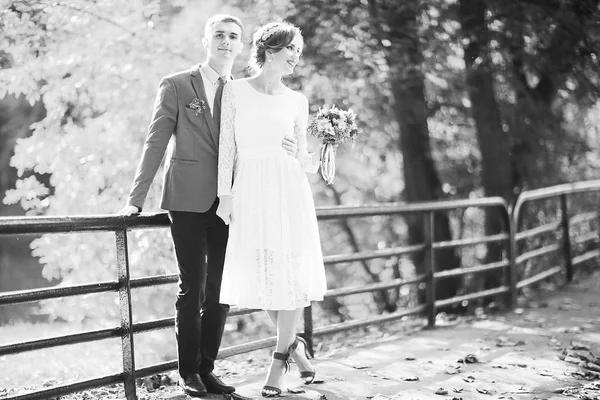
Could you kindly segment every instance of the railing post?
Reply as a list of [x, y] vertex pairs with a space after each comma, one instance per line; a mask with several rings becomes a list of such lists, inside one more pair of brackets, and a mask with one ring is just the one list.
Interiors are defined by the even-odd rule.
[[427, 315], [429, 328], [435, 326], [436, 309], [435, 304], [436, 299], [435, 292], [435, 281], [434, 277], [435, 267], [435, 258], [433, 248], [435, 230], [434, 211], [429, 211], [425, 216], [424, 233], [425, 255], [426, 287]]
[[506, 305], [508, 309], [512, 309], [516, 303], [517, 291], [517, 267], [516, 263], [517, 251], [517, 241], [516, 237], [518, 228], [518, 209], [515, 215], [515, 209], [513, 206], [509, 212], [508, 210], [509, 236], [509, 245], [508, 251], [509, 265], [507, 271], [507, 284], [509, 288]]
[[127, 230], [116, 230], [117, 259], [119, 290], [120, 315], [121, 323], [121, 337], [123, 372], [123, 378], [126, 400], [137, 400], [135, 381], [135, 371], [134, 342], [132, 326], [132, 312], [131, 297], [130, 276], [128, 256], [127, 235]]
[[571, 251], [569, 219], [568, 212], [567, 197], [565, 193], [560, 196], [561, 210], [561, 216], [563, 240], [563, 251], [565, 259], [566, 276], [567, 282], [571, 282], [573, 278], [573, 271]]
[[314, 357], [313, 329], [312, 309], [312, 305], [308, 305], [310, 306], [305, 307], [303, 311], [304, 327], [304, 331], [302, 337], [306, 340], [309, 354]]

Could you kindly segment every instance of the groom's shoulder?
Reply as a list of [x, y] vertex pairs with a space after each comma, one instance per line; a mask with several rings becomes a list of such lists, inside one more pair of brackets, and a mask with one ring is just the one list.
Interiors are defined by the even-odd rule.
[[193, 68], [190, 68], [176, 72], [163, 76], [162, 80], [172, 80], [176, 82], [181, 81], [185, 79], [189, 79], [190, 76], [194, 73], [194, 69]]

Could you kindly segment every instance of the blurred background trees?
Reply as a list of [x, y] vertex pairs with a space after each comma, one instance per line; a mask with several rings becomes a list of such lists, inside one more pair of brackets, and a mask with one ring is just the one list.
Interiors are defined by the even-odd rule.
[[[363, 132], [355, 147], [340, 148], [336, 182], [329, 187], [317, 176], [310, 176], [317, 205], [357, 205], [396, 201], [432, 201], [444, 199], [501, 196], [511, 203], [522, 190], [598, 177], [598, 161], [600, 11], [598, 0], [253, 0], [153, 1], [149, 0], [57, 1], [0, 1], [0, 190], [5, 205], [0, 214], [63, 215], [115, 213], [125, 202], [137, 164], [160, 77], [203, 61], [202, 36], [205, 21], [214, 13], [227, 12], [241, 17], [246, 26], [245, 50], [234, 66], [234, 76], [243, 77], [253, 30], [262, 23], [276, 19], [287, 19], [302, 28], [306, 44], [302, 61], [287, 83], [309, 96], [312, 112], [326, 103], [357, 111]], [[28, 274], [18, 277], [13, 273], [25, 250], [6, 240], [0, 241], [0, 290], [13, 290], [39, 285], [40, 270], [49, 283], [70, 284], [112, 279], [116, 276], [114, 236], [107, 234], [41, 236], [30, 244], [41, 265], [29, 260]], [[321, 224], [325, 254], [331, 254], [421, 242], [424, 234], [421, 219], [369, 218]], [[175, 273], [170, 237], [166, 230], [130, 232], [133, 276]], [[419, 258], [382, 260], [329, 267], [330, 288], [417, 274], [422, 264]], [[506, 230], [496, 217], [469, 211], [435, 215], [438, 241]], [[45, 302], [39, 313], [61, 319], [108, 318], [119, 313], [113, 299], [107, 297], [91, 303], [72, 300]], [[325, 303], [326, 318], [342, 320], [356, 312], [393, 311], [413, 298], [404, 292], [376, 294], [373, 303]], [[172, 313], [174, 286], [136, 294], [136, 319], [163, 317]], [[440, 270], [501, 259], [500, 249], [488, 248], [442, 254]], [[474, 288], [496, 287], [501, 276], [489, 274], [471, 281], [451, 280], [438, 288], [438, 297], [448, 297]], [[160, 173], [148, 197], [144, 211], [158, 211]]]

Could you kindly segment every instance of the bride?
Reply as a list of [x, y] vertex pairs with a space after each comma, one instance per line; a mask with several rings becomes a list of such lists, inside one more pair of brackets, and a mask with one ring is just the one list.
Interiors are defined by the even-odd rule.
[[[306, 172], [317, 173], [319, 151], [308, 153], [307, 145], [308, 100], [304, 95], [285, 86], [281, 78], [292, 73], [303, 50], [303, 39], [298, 28], [286, 22], [275, 22], [261, 26], [253, 36], [251, 66], [258, 72], [250, 78], [232, 81], [226, 85], [223, 92], [218, 173], [218, 194], [220, 203], [216, 213], [230, 226], [221, 291], [220, 302], [244, 307], [264, 309], [277, 330], [277, 343], [262, 392], [263, 397], [275, 397], [281, 395], [283, 375], [287, 370], [290, 356], [297, 363], [301, 378], [308, 384], [314, 380], [315, 372], [307, 356], [306, 342], [295, 334], [302, 310], [312, 302], [322, 300], [326, 289], [326, 280], [313, 197]], [[280, 144], [285, 135], [294, 135], [299, 147], [296, 157], [288, 155]]]

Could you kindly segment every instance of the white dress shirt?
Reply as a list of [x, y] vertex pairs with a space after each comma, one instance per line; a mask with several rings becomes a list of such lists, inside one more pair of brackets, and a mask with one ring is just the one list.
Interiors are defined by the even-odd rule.
[[[214, 69], [207, 64], [205, 64], [200, 67], [200, 70], [204, 85], [208, 103], [209, 103], [211, 112], [212, 113], [214, 109], [214, 102], [216, 93], [218, 86], [218, 80], [220, 76]], [[225, 76], [228, 82], [231, 77]]]

